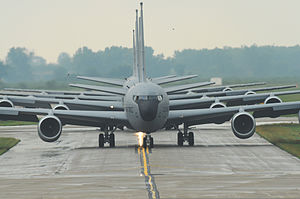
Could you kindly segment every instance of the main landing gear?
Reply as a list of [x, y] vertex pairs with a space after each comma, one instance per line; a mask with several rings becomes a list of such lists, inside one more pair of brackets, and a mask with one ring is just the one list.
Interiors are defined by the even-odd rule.
[[145, 148], [150, 147], [148, 148], [153, 148], [154, 147], [154, 143], [153, 138], [150, 134], [147, 133], [145, 137], [143, 139], [143, 147]]
[[188, 127], [185, 123], [184, 125], [184, 130], [183, 134], [178, 128], [179, 131], [177, 135], [177, 140], [178, 146], [183, 146], [184, 142], [188, 142], [189, 146], [194, 146], [194, 133], [192, 132], [188, 132]]
[[[103, 148], [105, 143], [109, 143], [110, 148], [111, 147], [115, 147], [115, 136], [113, 132], [116, 130], [116, 127], [112, 128], [105, 127], [104, 132], [104, 134], [102, 133], [99, 134], [99, 138], [98, 140], [99, 144], [99, 148]], [[110, 129], [110, 134], [109, 132]]]

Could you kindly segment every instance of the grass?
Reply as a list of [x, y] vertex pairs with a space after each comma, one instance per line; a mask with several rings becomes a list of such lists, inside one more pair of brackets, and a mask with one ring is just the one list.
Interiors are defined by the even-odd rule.
[[20, 140], [13, 138], [0, 138], [0, 155], [1, 155], [17, 144]]
[[36, 122], [32, 122], [18, 121], [0, 121], [0, 126], [12, 126], [25, 125], [29, 125], [36, 124]]
[[299, 158], [300, 158], [300, 125], [298, 124], [277, 124], [273, 125], [267, 125], [257, 126], [256, 131], [259, 135], [267, 140], [273, 144], [293, 155]]

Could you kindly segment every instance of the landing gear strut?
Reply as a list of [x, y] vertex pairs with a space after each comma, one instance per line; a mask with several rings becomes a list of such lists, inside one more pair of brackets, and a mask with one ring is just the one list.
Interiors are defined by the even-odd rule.
[[110, 148], [111, 147], [115, 147], [115, 136], [113, 132], [116, 130], [116, 127], [112, 128], [110, 126], [110, 134], [108, 129], [107, 126], [104, 130], [104, 134], [102, 133], [99, 134], [99, 138], [98, 140], [99, 144], [99, 148], [103, 148], [105, 143], [109, 143]]
[[147, 148], [145, 147], [153, 148], [154, 147], [154, 143], [153, 138], [150, 134], [147, 133], [145, 137], [143, 139], [143, 147], [144, 147]]
[[185, 142], [188, 142], [189, 146], [194, 146], [194, 133], [192, 132], [188, 132], [188, 127], [185, 123], [184, 126], [184, 130], [183, 134], [178, 128], [179, 131], [177, 135], [177, 140], [178, 146], [183, 146], [184, 141]]

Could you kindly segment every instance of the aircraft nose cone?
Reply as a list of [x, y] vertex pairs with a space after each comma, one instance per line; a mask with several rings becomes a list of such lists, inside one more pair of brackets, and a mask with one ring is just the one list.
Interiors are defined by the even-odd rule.
[[147, 121], [151, 121], [154, 120], [157, 114], [158, 104], [159, 102], [156, 100], [147, 100], [143, 101], [138, 101], [139, 111], [143, 120]]

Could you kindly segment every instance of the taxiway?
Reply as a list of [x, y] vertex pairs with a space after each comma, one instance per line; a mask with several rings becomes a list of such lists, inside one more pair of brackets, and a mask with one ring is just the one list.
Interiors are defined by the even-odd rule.
[[[0, 157], [0, 198], [29, 199], [80, 198], [299, 198], [300, 192], [300, 160], [276, 147], [257, 135], [247, 140], [241, 140], [233, 136], [228, 122], [222, 125], [202, 125], [191, 130], [195, 133], [195, 147], [180, 147], [176, 146], [176, 131], [163, 131], [154, 133], [155, 147], [151, 150], [145, 150], [137, 147], [137, 137], [130, 131], [116, 131], [116, 147], [99, 149], [97, 145], [99, 132], [94, 128], [71, 126], [65, 127], [59, 141], [54, 143], [45, 143], [38, 138], [36, 126], [0, 127], [0, 137], [14, 137], [22, 140], [19, 144]], [[279, 118], [276, 122], [297, 122], [297, 118]], [[269, 123], [275, 119], [258, 120], [258, 124]]]

